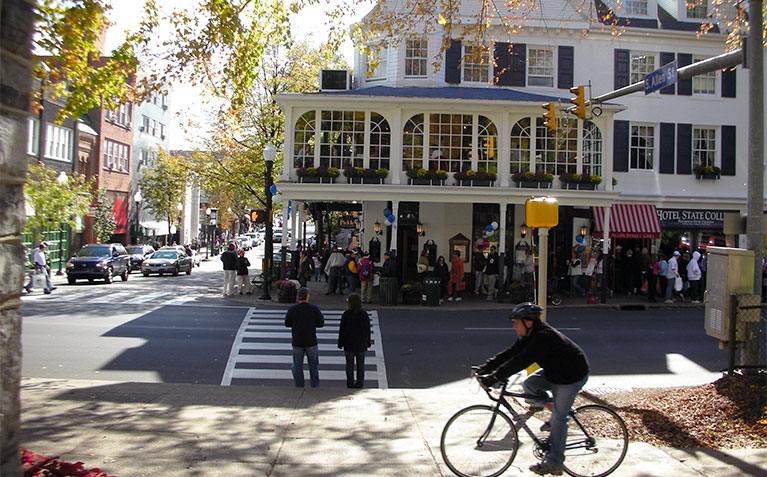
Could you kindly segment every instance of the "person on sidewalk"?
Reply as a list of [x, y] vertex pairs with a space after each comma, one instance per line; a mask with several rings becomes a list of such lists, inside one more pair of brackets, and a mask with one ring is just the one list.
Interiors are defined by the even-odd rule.
[[31, 293], [32, 291], [34, 279], [34, 275], [38, 274], [44, 275], [45, 281], [44, 293], [49, 294], [58, 287], [53, 287], [50, 278], [50, 268], [48, 267], [45, 252], [47, 246], [47, 242], [42, 242], [33, 252], [34, 274], [30, 277], [30, 281], [25, 287], [26, 293]]
[[[351, 293], [347, 299], [348, 305], [347, 310], [341, 315], [338, 338], [338, 348], [344, 350], [346, 367], [347, 388], [363, 388], [365, 371], [365, 353], [371, 345], [371, 326], [369, 314], [363, 309], [361, 296], [357, 293]], [[355, 361], [356, 363], [356, 381], [355, 378]]]
[[373, 262], [369, 258], [368, 253], [363, 252], [362, 257], [358, 265], [358, 276], [361, 286], [361, 295], [363, 303], [372, 303], [372, 293], [374, 285], [374, 275], [375, 271]]
[[697, 250], [693, 254], [691, 259], [688, 263], [686, 268], [688, 281], [690, 285], [690, 291], [691, 303], [696, 304], [700, 303], [701, 297], [701, 283], [702, 273], [699, 266], [699, 260], [701, 255]]
[[495, 297], [497, 292], [496, 288], [499, 272], [499, 255], [496, 250], [496, 246], [490, 246], [489, 254], [486, 259], [484, 282], [485, 290], [487, 294], [486, 301], [492, 301]]
[[[530, 375], [522, 384], [525, 393], [541, 396], [545, 400], [551, 394], [553, 398], [550, 421], [550, 450], [544, 461], [530, 467], [531, 472], [541, 475], [548, 474], [561, 475], [563, 471], [565, 445], [568, 415], [577, 394], [587, 381], [589, 373], [589, 363], [583, 350], [566, 336], [548, 324], [541, 321], [540, 316], [543, 309], [539, 306], [529, 302], [521, 303], [514, 308], [508, 318], [513, 321], [513, 326], [519, 338], [514, 345], [490, 358], [475, 371], [483, 388], [488, 388], [505, 381], [512, 375], [537, 362], [540, 368]], [[534, 402], [531, 406], [531, 410], [542, 408], [544, 403]]]
[[445, 260], [444, 256], [439, 256], [436, 264], [434, 268], [435, 275], [440, 278], [440, 287], [441, 291], [439, 304], [442, 304], [444, 299], [447, 294], [448, 285], [450, 278], [450, 272]]
[[309, 302], [309, 288], [303, 287], [298, 290], [297, 296], [299, 303], [291, 306], [288, 310], [285, 317], [285, 326], [291, 328], [293, 356], [293, 362], [291, 369], [296, 387], [304, 387], [303, 359], [306, 355], [309, 370], [311, 387], [315, 388], [319, 386], [318, 355], [318, 343], [315, 330], [324, 326], [324, 317], [319, 308]]
[[297, 279], [302, 287], [306, 287], [309, 280], [311, 280], [313, 273], [312, 269], [313, 267], [313, 263], [312, 259], [308, 250], [302, 250], [300, 253], [300, 262], [299, 262]]
[[244, 289], [249, 296], [251, 294], [250, 289], [250, 284], [248, 278], [248, 268], [250, 264], [249, 260], [245, 257], [245, 253], [242, 249], [238, 253], [237, 264], [236, 262], [237, 287], [240, 295], [242, 295]]
[[343, 268], [346, 262], [346, 258], [342, 250], [339, 248], [332, 251], [327, 261], [325, 268], [325, 272], [328, 277], [328, 287], [325, 295], [335, 294], [336, 288], [339, 294], [343, 294], [343, 284], [344, 272]]
[[656, 302], [657, 288], [658, 278], [661, 270], [661, 266], [659, 263], [657, 254], [651, 254], [647, 274], [647, 292], [648, 302]]
[[665, 303], [673, 303], [674, 301], [673, 296], [675, 285], [676, 278], [679, 277], [678, 268], [678, 259], [682, 254], [678, 251], [674, 251], [672, 257], [668, 260], [666, 277], [667, 281], [667, 284], [665, 292]]
[[452, 259], [451, 260], [450, 281], [451, 287], [451, 292], [448, 301], [452, 301], [454, 300], [457, 302], [462, 300], [459, 290], [459, 284], [463, 283], [464, 273], [464, 268], [463, 259], [461, 258], [459, 250], [454, 250]]
[[531, 249], [527, 248], [525, 251], [525, 259], [523, 263], [523, 271], [524, 283], [528, 283], [530, 287], [533, 287], [534, 283], [535, 260]]
[[571, 296], [585, 296], [586, 292], [584, 288], [581, 285], [581, 281], [583, 274], [582, 262], [580, 256], [575, 252], [573, 252], [570, 265], [571, 285], [571, 291], [570, 289]]
[[484, 276], [486, 265], [486, 259], [484, 254], [478, 245], [472, 256], [472, 262], [474, 273], [475, 284], [474, 289], [474, 294], [478, 295], [482, 290], [484, 283]]
[[220, 260], [223, 262], [224, 277], [223, 290], [223, 296], [227, 297], [235, 295], [235, 283], [237, 267], [237, 255], [235, 251], [235, 244], [230, 243], [227, 250], [221, 254]]

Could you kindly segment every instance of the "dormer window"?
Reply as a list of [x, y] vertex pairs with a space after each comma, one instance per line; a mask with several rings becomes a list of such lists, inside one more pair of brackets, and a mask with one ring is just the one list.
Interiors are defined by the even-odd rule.
[[708, 6], [708, 0], [686, 0], [687, 18], [692, 19], [704, 19], [708, 18], [709, 11]]
[[649, 14], [648, 9], [648, 0], [625, 0], [624, 3], [623, 8], [625, 15], [630, 16], [646, 16]]
[[489, 83], [489, 49], [485, 46], [479, 45], [477, 46], [466, 46], [465, 48], [462, 67], [463, 71], [463, 82], [474, 82]]
[[428, 49], [427, 39], [419, 38], [417, 39], [410, 39], [406, 40], [405, 62], [405, 77], [427, 77]]
[[367, 60], [367, 80], [373, 80], [386, 79], [388, 68], [388, 49], [384, 48], [380, 48], [377, 53], [377, 58], [372, 54], [368, 55]]

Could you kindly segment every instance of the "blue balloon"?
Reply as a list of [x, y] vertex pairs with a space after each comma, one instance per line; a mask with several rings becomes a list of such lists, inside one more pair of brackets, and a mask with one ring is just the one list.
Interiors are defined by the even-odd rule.
[[576, 250], [577, 250], [578, 253], [581, 253], [585, 251], [585, 246], [583, 245], [579, 245]]
[[584, 237], [580, 235], [576, 236], [576, 242], [581, 243], [583, 243], [584, 239]]
[[391, 210], [387, 208], [386, 207], [383, 211], [383, 215], [388, 218], [389, 215], [391, 215]]
[[271, 194], [276, 194], [277, 190], [276, 186], [275, 185], [271, 185], [269, 190]]
[[392, 214], [387, 217], [387, 221], [390, 223], [394, 223], [395, 219], [395, 216]]
[[493, 232], [494, 229], [492, 225], [488, 225], [485, 230], [488, 232]]

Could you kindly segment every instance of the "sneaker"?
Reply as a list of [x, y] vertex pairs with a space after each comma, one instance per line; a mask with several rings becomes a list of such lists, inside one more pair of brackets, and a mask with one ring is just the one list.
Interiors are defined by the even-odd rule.
[[540, 427], [540, 431], [543, 432], [549, 432], [551, 427], [549, 421], [547, 421]]
[[460, 297], [458, 297], [454, 299], [456, 300], [454, 301], [458, 302], [462, 300], [462, 298]]
[[57, 287], [55, 286], [53, 286], [49, 289], [52, 291], [57, 289]]
[[448, 301], [453, 301], [453, 297], [448, 297]]
[[698, 300], [692, 300], [691, 303], [694, 304], [699, 304], [702, 303]]
[[441, 305], [443, 303], [443, 299], [439, 299], [439, 304]]
[[493, 299], [492, 295], [488, 295], [486, 298], [486, 301], [492, 301]]
[[674, 300], [672, 299], [667, 299], [666, 298], [665, 303], [674, 303]]
[[548, 474], [557, 475], [562, 475], [563, 471], [563, 467], [546, 462], [541, 462], [530, 467], [529, 470], [539, 475], [544, 475]]
[[27, 293], [27, 294], [31, 294], [32, 293], [32, 289], [25, 287], [24, 288]]
[[51, 290], [44, 290], [44, 294], [51, 294]]

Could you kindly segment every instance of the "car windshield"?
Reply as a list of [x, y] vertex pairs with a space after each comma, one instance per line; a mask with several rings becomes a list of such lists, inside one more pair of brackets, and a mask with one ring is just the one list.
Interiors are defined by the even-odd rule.
[[166, 259], [176, 259], [177, 257], [177, 252], [173, 251], [160, 251], [153, 254], [151, 258]]
[[133, 247], [127, 247], [127, 252], [130, 254], [143, 254], [144, 252], [143, 247], [141, 246], [137, 246]]
[[109, 257], [110, 246], [99, 246], [97, 247], [85, 247], [80, 250], [77, 254], [78, 257]]

